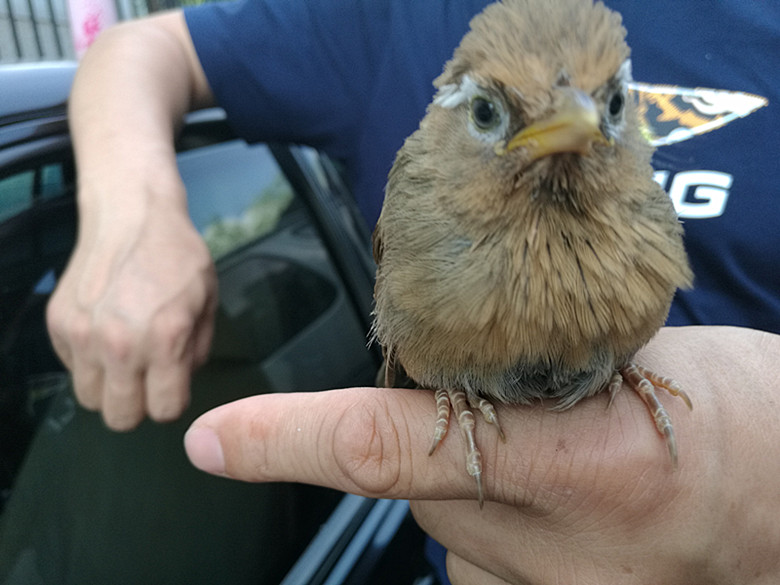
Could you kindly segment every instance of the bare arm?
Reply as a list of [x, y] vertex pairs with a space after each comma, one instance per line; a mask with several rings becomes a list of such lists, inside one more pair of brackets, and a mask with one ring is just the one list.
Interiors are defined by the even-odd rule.
[[82, 180], [96, 176], [99, 181], [106, 170], [115, 170], [117, 156], [132, 162], [134, 167], [145, 164], [155, 166], [171, 162], [175, 127], [188, 111], [213, 104], [213, 97], [197, 58], [182, 13], [177, 11], [141, 20], [121, 24], [104, 32], [86, 55], [78, 71], [70, 100], [70, 121]]
[[214, 100], [194, 51], [182, 13], [174, 12], [117, 26], [104, 32], [85, 56], [78, 71], [70, 99], [70, 120], [78, 171], [79, 238], [74, 253], [51, 301], [46, 315], [55, 350], [73, 374], [77, 397], [84, 406], [101, 411], [109, 427], [126, 431], [139, 423], [147, 413], [157, 420], [175, 419], [188, 404], [190, 369], [205, 359], [210, 342], [216, 287], [213, 265], [207, 250], [188, 218], [185, 191], [176, 167], [174, 140], [177, 127], [186, 111], [211, 104]]

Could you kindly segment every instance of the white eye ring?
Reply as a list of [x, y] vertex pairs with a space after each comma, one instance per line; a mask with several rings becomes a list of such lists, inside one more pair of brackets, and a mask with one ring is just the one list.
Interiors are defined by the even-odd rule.
[[492, 145], [503, 143], [509, 124], [509, 116], [502, 101], [496, 97], [487, 97], [487, 93], [480, 93], [473, 96], [468, 103], [468, 128], [470, 133], [479, 140]]
[[[467, 75], [463, 75], [458, 84], [448, 84], [441, 87], [434, 99], [434, 104], [447, 109], [454, 109], [463, 105], [467, 106], [469, 119], [468, 128], [472, 135], [482, 141], [492, 144], [496, 143], [503, 139], [509, 124], [509, 117], [503, 102], [496, 94], [491, 97], [491, 92], [479, 85]], [[474, 110], [474, 106], [484, 102], [490, 104], [494, 113], [494, 119], [490, 119], [490, 124], [480, 123], [480, 119]]]

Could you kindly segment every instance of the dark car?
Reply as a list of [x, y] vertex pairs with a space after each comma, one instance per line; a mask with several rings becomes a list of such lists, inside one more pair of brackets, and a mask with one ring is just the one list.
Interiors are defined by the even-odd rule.
[[255, 583], [435, 583], [422, 556], [424, 536], [410, 518], [407, 502], [366, 499], [317, 487], [289, 484], [252, 485], [213, 477], [192, 468], [181, 445], [184, 431], [196, 416], [220, 403], [263, 392], [309, 391], [373, 383], [381, 357], [367, 345], [373, 273], [368, 234], [335, 164], [311, 149], [287, 145], [248, 144], [234, 137], [220, 110], [204, 111], [190, 117], [179, 139], [179, 166], [189, 193], [191, 217], [213, 252], [218, 272], [220, 302], [211, 360], [194, 375], [191, 406], [181, 420], [166, 425], [147, 421], [130, 434], [111, 433], [96, 415], [76, 406], [69, 377], [53, 353], [44, 323], [45, 307], [71, 252], [78, 231], [74, 195], [77, 180], [64, 108], [75, 68], [71, 63], [0, 68], [0, 584], [67, 583]]

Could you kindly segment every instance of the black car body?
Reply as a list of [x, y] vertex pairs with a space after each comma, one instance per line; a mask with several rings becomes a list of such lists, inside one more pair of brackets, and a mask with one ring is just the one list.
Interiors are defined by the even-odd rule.
[[75, 201], [76, 172], [68, 133], [65, 104], [76, 66], [68, 63], [0, 68], [0, 583], [433, 583], [422, 557], [423, 535], [411, 520], [406, 501], [373, 500], [309, 486], [285, 484], [251, 485], [209, 476], [190, 467], [182, 447], [182, 435], [195, 416], [221, 403], [262, 392], [311, 391], [372, 383], [381, 357], [367, 345], [373, 274], [367, 232], [334, 163], [310, 149], [286, 145], [250, 145], [234, 137], [219, 109], [191, 115], [179, 139], [179, 165], [188, 190], [191, 216], [214, 254], [219, 278], [220, 303], [211, 360], [193, 376], [191, 407], [180, 421], [163, 425], [147, 421], [129, 434], [108, 431], [98, 416], [76, 406], [69, 378], [52, 351], [45, 327], [45, 306], [70, 255], [78, 231]]

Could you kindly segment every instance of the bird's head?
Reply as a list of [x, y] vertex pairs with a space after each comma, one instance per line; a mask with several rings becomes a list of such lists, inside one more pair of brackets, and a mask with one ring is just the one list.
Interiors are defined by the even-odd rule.
[[637, 121], [627, 94], [631, 73], [629, 50], [619, 15], [590, 0], [505, 0], [489, 6], [472, 20], [471, 28], [435, 83], [438, 91], [420, 129], [430, 135], [430, 145], [437, 150], [442, 175], [448, 175], [457, 184], [452, 193], [483, 193], [486, 198], [494, 197], [499, 207], [519, 198], [555, 201], [574, 207], [590, 206], [607, 185], [620, 187], [620, 176], [632, 175], [638, 167], [647, 175], [650, 150], [639, 134]]

